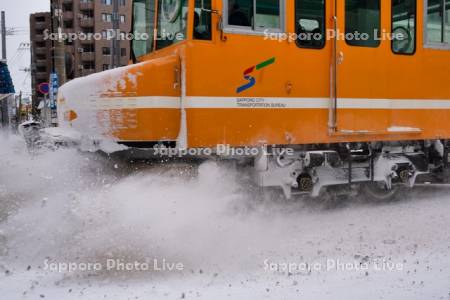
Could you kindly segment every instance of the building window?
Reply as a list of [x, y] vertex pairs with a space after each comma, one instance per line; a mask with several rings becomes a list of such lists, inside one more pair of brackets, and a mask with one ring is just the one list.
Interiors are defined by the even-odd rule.
[[73, 10], [72, 3], [64, 3], [63, 6], [63, 11], [68, 12], [72, 12]]
[[325, 4], [325, 0], [296, 0], [295, 5], [295, 15], [297, 39], [296, 42], [297, 46], [303, 48], [309, 48], [322, 49], [325, 45], [325, 10], [326, 12]]
[[83, 64], [83, 69], [90, 70], [91, 70], [95, 69], [95, 65], [91, 63], [86, 63], [88, 64]]
[[132, 48], [133, 54], [136, 58], [144, 55], [151, 52], [153, 50], [154, 24], [154, 19], [155, 13], [153, 0], [134, 0], [133, 3], [133, 21], [134, 35], [139, 36], [148, 35], [149, 38], [145, 40], [143, 39], [133, 39], [132, 44]]
[[127, 55], [127, 53], [126, 48], [121, 48], [121, 56], [123, 57]]
[[373, 47], [378, 47], [380, 44], [380, 38], [379, 38], [381, 23], [380, 0], [346, 0], [345, 5], [345, 36], [347, 44], [352, 46]]
[[[211, 10], [211, 0], [195, 0], [194, 25], [194, 30], [193, 35], [194, 39], [201, 40], [211, 40], [211, 12], [207, 10], [210, 10]], [[202, 11], [202, 3], [204, 9], [207, 9]]]
[[112, 20], [112, 14], [104, 13], [102, 13], [102, 21], [105, 22], [111, 22]]
[[82, 11], [81, 16], [80, 14], [81, 19], [87, 19], [92, 18], [94, 17], [94, 13], [93, 10], [85, 10], [87, 11]]
[[392, 51], [397, 54], [412, 54], [415, 52], [416, 42], [416, 0], [396, 0], [392, 2], [392, 27], [393, 39], [391, 43]]
[[110, 69], [110, 65], [106, 64], [103, 64], [102, 69], [104, 71], [109, 70]]
[[120, 15], [120, 21], [121, 23], [125, 23], [125, 15]]
[[101, 3], [105, 5], [112, 5], [112, 0], [102, 0]]
[[225, 1], [225, 8], [227, 25], [232, 29], [234, 28], [238, 30], [266, 31], [279, 32], [282, 30], [282, 4], [285, 2], [281, 0], [277, 1], [271, 0], [244, 0], [238, 1], [234, 0]]
[[121, 0], [119, 1], [121, 6], [126, 6], [126, 0]]
[[426, 7], [427, 11], [426, 16], [426, 44], [430, 45], [434, 45], [446, 48], [450, 48], [450, 1], [442, 0], [427, 0]]
[[84, 53], [90, 53], [95, 52], [95, 47], [92, 45], [89, 45], [85, 46], [82, 48]]
[[111, 55], [111, 48], [109, 47], [103, 47], [102, 50], [102, 54], [105, 55]]
[[63, 24], [64, 24], [64, 28], [71, 29], [73, 28], [73, 21], [64, 21]]
[[107, 30], [103, 30], [101, 33], [102, 35], [102, 39], [107, 40], [111, 40], [113, 37], [114, 31], [111, 29]]

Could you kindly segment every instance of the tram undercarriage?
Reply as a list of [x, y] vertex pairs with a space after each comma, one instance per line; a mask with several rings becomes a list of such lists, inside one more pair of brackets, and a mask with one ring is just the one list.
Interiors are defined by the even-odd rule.
[[341, 144], [325, 146], [308, 146], [303, 148], [297, 148], [288, 154], [269, 155], [267, 151], [263, 151], [255, 160], [253, 178], [257, 185], [261, 187], [280, 187], [288, 200], [294, 196], [307, 196], [316, 198], [331, 190], [335, 193], [347, 194], [352, 193], [356, 190], [361, 190], [366, 197], [378, 201], [394, 199], [402, 188], [411, 188], [418, 184], [443, 184], [448, 182], [449, 145], [448, 141], [429, 141]]

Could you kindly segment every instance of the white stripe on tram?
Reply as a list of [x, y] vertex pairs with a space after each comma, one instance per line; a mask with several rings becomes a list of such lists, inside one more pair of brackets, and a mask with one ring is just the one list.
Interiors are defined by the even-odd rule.
[[[201, 97], [189, 96], [184, 98], [182, 104], [181, 97], [155, 96], [146, 96], [142, 97], [114, 97], [108, 98], [100, 97], [92, 98], [88, 104], [91, 109], [131, 109], [160, 108], [177, 109], [181, 107], [189, 109], [230, 109], [234, 108], [251, 109], [328, 109], [332, 100], [328, 98], [291, 98], [287, 97], [283, 98], [275, 97]], [[450, 99], [379, 99], [357, 98], [339, 98], [337, 104], [337, 109], [375, 109], [398, 110], [439, 110], [450, 109]]]

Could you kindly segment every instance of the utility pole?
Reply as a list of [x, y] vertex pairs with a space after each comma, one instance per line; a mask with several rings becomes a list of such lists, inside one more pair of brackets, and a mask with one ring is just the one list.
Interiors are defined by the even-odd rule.
[[17, 108], [18, 110], [17, 116], [16, 114], [17, 120], [17, 125], [21, 125], [20, 124], [22, 120], [21, 116], [22, 104], [22, 91], [20, 91], [19, 98], [19, 103], [18, 108], [16, 106], [16, 110]]
[[61, 6], [60, 0], [53, 0], [51, 5], [52, 23], [52, 31], [58, 34], [58, 39], [53, 41], [52, 40], [53, 46], [53, 65], [54, 71], [58, 76], [60, 86], [66, 82], [65, 54], [65, 47], [64, 42], [61, 35], [62, 31], [62, 24], [63, 12]]
[[113, 21], [113, 30], [115, 34], [115, 38], [112, 41], [112, 63], [111, 68], [115, 68], [120, 67], [120, 60], [121, 56], [120, 49], [120, 33], [120, 26], [119, 5], [119, 0], [112, 0], [113, 2], [113, 15], [112, 13]]
[[1, 26], [2, 44], [2, 59], [5, 60], [6, 60], [6, 24], [5, 15], [5, 11], [1, 11]]

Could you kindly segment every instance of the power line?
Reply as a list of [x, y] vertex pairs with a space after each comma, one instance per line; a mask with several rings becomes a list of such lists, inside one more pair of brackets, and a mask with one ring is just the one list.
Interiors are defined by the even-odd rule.
[[[7, 29], [6, 27], [5, 35], [8, 36], [21, 35], [28, 34], [31, 32], [25, 27], [8, 27]], [[1, 32], [0, 34], [1, 36]]]
[[23, 58], [24, 54], [30, 50], [30, 43], [24, 42], [23, 42], [19, 44], [19, 46], [11, 59], [10, 58], [10, 63], [13, 64], [19, 61]]

